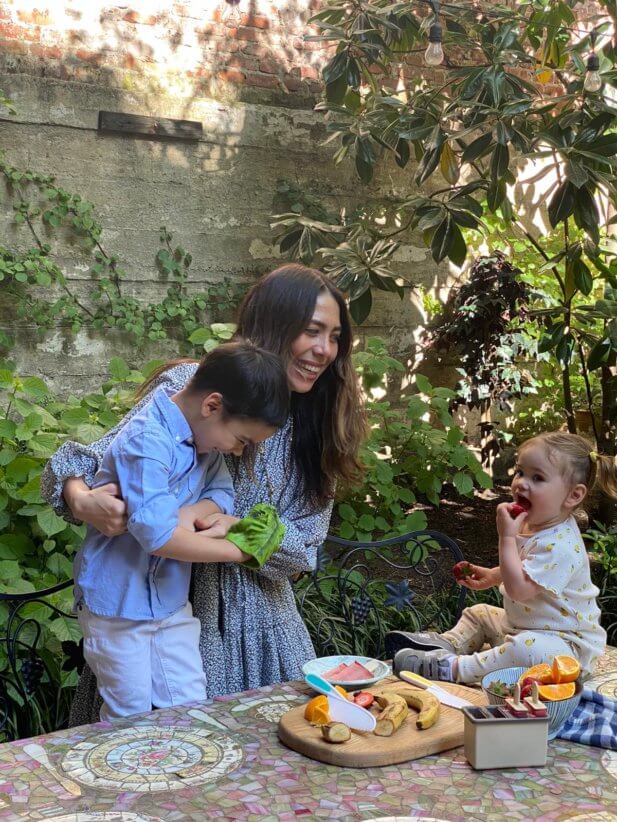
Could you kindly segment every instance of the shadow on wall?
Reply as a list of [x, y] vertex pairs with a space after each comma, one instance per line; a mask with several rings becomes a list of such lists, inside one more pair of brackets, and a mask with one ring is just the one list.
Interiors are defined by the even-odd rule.
[[[148, 3], [148, 12], [79, 2], [62, 12], [39, 11], [36, 18], [20, 15], [19, 0], [12, 8], [15, 45], [0, 57], [0, 86], [16, 101], [17, 117], [5, 117], [0, 142], [11, 165], [54, 174], [61, 186], [93, 203], [103, 227], [102, 246], [120, 258], [124, 271], [122, 293], [151, 302], [162, 301], [169, 286], [154, 266], [161, 224], [168, 227], [177, 242], [193, 254], [187, 285], [195, 292], [225, 276], [247, 283], [282, 262], [272, 243], [269, 225], [278, 178], [290, 179], [319, 194], [332, 209], [363, 196], [350, 169], [332, 165], [329, 148], [320, 146], [323, 130], [315, 113], [278, 106], [239, 105], [229, 101], [239, 89], [263, 92], [257, 78], [268, 78], [290, 99], [298, 83], [305, 96], [319, 86], [309, 75], [323, 58], [316, 49], [301, 49], [301, 29], [310, 11], [298, 2], [281, 2], [276, 9], [276, 25], [263, 15], [255, 0], [240, 0], [240, 21], [218, 19], [224, 0], [186, 4], [181, 13], [169, 10], [170, 3]], [[97, 383], [114, 353], [141, 362], [147, 358], [113, 334], [72, 336], [55, 330], [40, 345], [27, 321], [20, 321], [16, 359], [22, 371], [52, 377], [62, 374], [68, 388]], [[197, 143], [100, 134], [96, 129], [99, 109], [202, 121], [205, 135]], [[93, 290], [92, 258], [66, 237], [41, 229], [78, 298], [87, 302]], [[10, 199], [0, 211], [0, 231], [8, 246], [27, 248], [33, 243], [24, 226], [15, 226]], [[397, 304], [373, 316], [364, 334], [384, 333], [384, 326], [408, 325]], [[0, 324], [15, 330], [14, 313], [3, 314]], [[239, 87], [224, 72], [240, 72], [247, 82]], [[307, 56], [309, 69], [298, 61], [297, 54]], [[23, 34], [27, 23], [32, 28], [29, 41]], [[212, 98], [214, 83], [220, 91], [219, 100]], [[148, 351], [149, 356], [161, 355], [161, 349]]]

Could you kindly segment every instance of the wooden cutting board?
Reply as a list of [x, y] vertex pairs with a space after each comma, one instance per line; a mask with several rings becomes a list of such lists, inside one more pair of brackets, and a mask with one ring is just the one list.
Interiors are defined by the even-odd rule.
[[[288, 747], [312, 759], [339, 766], [361, 768], [394, 764], [416, 759], [462, 745], [464, 720], [462, 712], [442, 704], [437, 722], [429, 729], [417, 730], [415, 722], [418, 712], [412, 708], [402, 726], [390, 737], [378, 737], [372, 733], [352, 732], [351, 740], [341, 744], [332, 744], [323, 739], [320, 728], [312, 725], [304, 719], [304, 705], [292, 709], [281, 717], [278, 728], [279, 739]], [[487, 699], [483, 691], [449, 683], [440, 683], [441, 687], [478, 705], [487, 705]], [[414, 688], [395, 677], [389, 677], [373, 687], [364, 689], [373, 693], [392, 688]]]

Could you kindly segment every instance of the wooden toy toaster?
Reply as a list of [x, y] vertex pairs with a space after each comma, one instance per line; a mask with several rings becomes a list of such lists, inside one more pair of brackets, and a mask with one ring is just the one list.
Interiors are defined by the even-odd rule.
[[474, 769], [529, 767], [545, 766], [547, 758], [549, 718], [530, 715], [515, 716], [503, 707], [496, 705], [488, 705], [483, 707], [465, 707], [461, 709], [464, 715], [464, 744], [465, 756]]

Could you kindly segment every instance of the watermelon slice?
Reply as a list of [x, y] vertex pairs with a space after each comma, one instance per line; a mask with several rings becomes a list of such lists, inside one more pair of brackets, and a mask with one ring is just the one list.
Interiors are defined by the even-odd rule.
[[350, 664], [343, 663], [327, 672], [322, 675], [326, 680], [333, 681], [344, 682], [365, 681], [373, 678], [374, 674], [367, 668], [359, 662], [355, 661]]

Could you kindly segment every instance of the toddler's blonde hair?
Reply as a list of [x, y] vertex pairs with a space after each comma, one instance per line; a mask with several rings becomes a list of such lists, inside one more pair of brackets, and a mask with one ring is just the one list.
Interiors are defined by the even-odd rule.
[[567, 432], [558, 431], [542, 433], [524, 442], [519, 449], [519, 454], [532, 445], [539, 445], [544, 448], [550, 461], [559, 466], [572, 485], [583, 484], [590, 490], [599, 489], [610, 497], [617, 499], [617, 457], [598, 454], [589, 441], [580, 435]]

